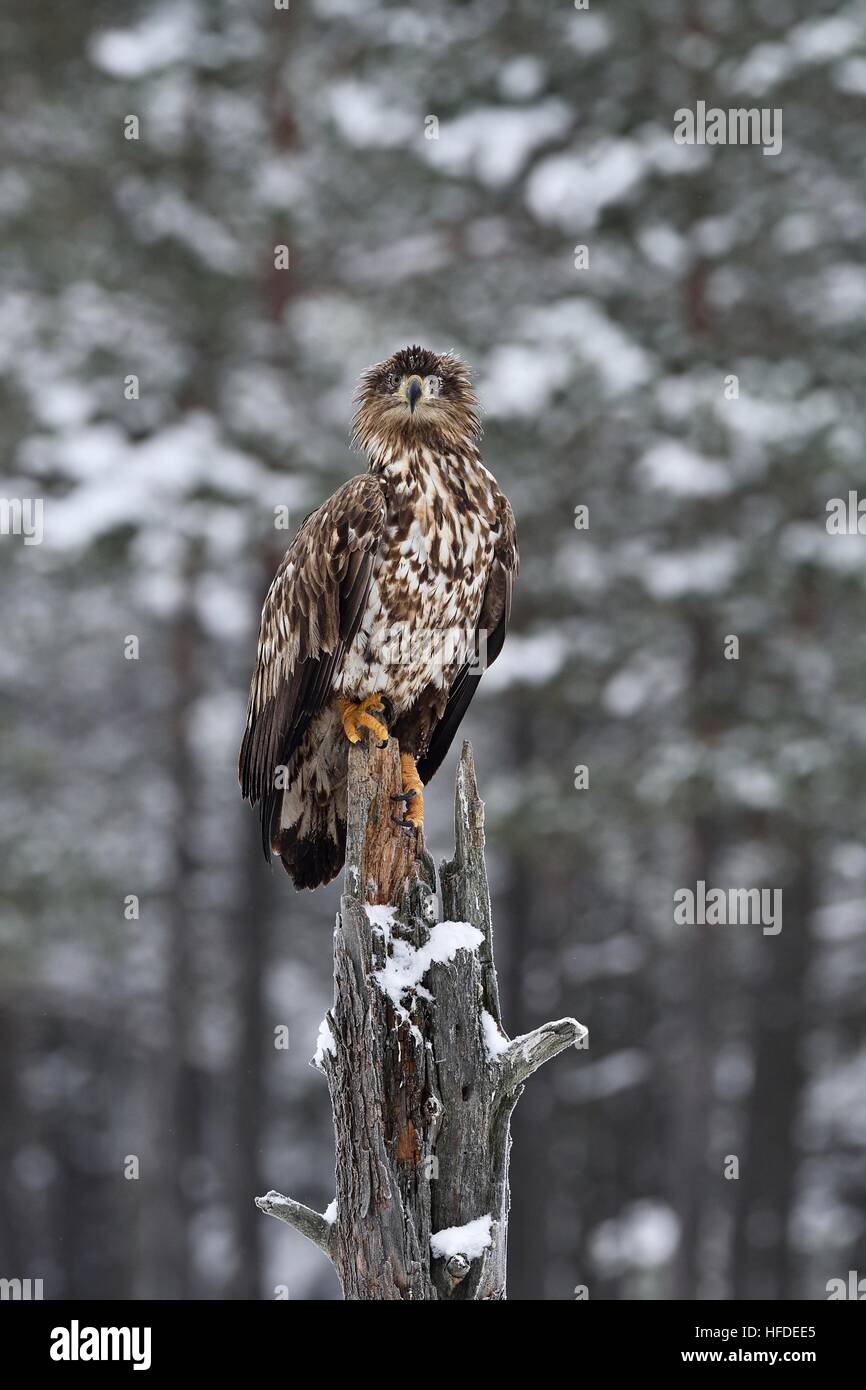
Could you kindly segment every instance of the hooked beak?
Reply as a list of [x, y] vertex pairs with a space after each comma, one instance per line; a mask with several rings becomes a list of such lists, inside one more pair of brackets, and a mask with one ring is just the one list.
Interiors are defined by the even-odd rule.
[[409, 381], [406, 393], [411, 412], [414, 413], [415, 407], [422, 394], [422, 384], [419, 376], [412, 376]]

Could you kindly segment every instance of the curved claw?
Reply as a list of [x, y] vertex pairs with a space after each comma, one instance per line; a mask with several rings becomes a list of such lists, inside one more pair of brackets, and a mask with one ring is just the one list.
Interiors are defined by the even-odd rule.
[[354, 703], [344, 696], [340, 701], [340, 714], [344, 731], [351, 744], [357, 744], [361, 739], [364, 731], [376, 739], [378, 747], [383, 748], [387, 747], [390, 740], [389, 729], [377, 716], [386, 710], [381, 696], [374, 694]]
[[410, 820], [397, 816], [392, 816], [391, 819], [395, 824], [408, 833], [413, 831], [417, 828]]
[[417, 791], [415, 788], [411, 788], [400, 793], [392, 794], [391, 799], [395, 801], [401, 801], [407, 804], [417, 795]]

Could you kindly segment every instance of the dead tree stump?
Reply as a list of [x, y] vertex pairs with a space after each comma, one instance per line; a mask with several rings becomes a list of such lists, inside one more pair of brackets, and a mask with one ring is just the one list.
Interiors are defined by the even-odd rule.
[[327, 1074], [336, 1134], [336, 1205], [323, 1215], [273, 1191], [255, 1201], [262, 1210], [289, 1223], [317, 1244], [334, 1262], [347, 1300], [477, 1300], [505, 1298], [510, 1117], [529, 1075], [563, 1049], [586, 1039], [587, 1030], [572, 1018], [556, 1020], [510, 1042], [501, 1027], [484, 848], [484, 809], [478, 795], [471, 747], [465, 742], [457, 773], [454, 858], [441, 866], [441, 914], [437, 902], [434, 867], [417, 834], [407, 835], [394, 824], [392, 794], [401, 790], [398, 749], [393, 739], [385, 749], [358, 745], [350, 750], [348, 832], [343, 894], [335, 931], [335, 1001], [322, 1025], [315, 1063]]

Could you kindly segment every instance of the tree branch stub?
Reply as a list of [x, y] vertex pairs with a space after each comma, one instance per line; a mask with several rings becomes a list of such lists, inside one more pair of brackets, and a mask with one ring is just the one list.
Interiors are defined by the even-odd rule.
[[325, 1216], [306, 1206], [272, 1190], [263, 1196], [255, 1198], [256, 1206], [263, 1212], [287, 1223], [314, 1243], [333, 1260], [334, 1255], [333, 1248], [335, 1229], [334, 1223], [329, 1222]]

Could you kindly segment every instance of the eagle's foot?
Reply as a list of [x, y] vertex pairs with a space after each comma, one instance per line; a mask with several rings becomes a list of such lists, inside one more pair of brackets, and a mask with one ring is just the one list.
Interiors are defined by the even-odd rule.
[[407, 833], [423, 828], [424, 805], [423, 800], [423, 784], [418, 774], [414, 757], [407, 753], [403, 753], [400, 758], [403, 787], [403, 792], [393, 795], [392, 800], [403, 802], [403, 815], [391, 817]]
[[380, 746], [386, 746], [389, 739], [389, 731], [383, 722], [374, 716], [384, 711], [383, 697], [374, 693], [355, 704], [344, 697], [340, 703], [341, 720], [345, 734], [352, 744], [359, 743], [364, 729], [369, 730], [380, 740]]

